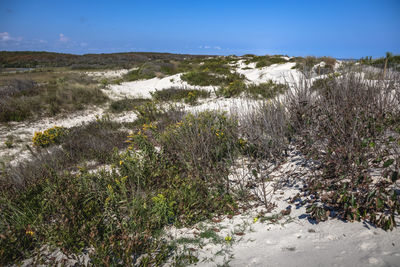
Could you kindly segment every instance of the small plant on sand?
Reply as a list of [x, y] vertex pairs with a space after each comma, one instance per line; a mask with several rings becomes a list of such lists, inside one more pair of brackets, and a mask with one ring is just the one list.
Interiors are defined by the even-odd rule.
[[14, 145], [14, 139], [12, 135], [9, 135], [8, 137], [7, 135], [7, 139], [4, 143], [7, 148], [12, 148]]

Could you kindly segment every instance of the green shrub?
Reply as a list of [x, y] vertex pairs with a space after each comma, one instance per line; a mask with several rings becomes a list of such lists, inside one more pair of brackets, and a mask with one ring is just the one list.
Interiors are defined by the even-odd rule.
[[[400, 166], [398, 161], [389, 159], [389, 155], [398, 158], [398, 152], [388, 152], [398, 150], [395, 138], [387, 138], [388, 132], [394, 132], [398, 124], [397, 120], [387, 122], [388, 118], [398, 117], [398, 100], [392, 97], [392, 90], [396, 90], [390, 82], [386, 84], [368, 83], [355, 73], [349, 73], [339, 78], [332, 76], [327, 79], [317, 81], [311, 86], [304, 83], [296, 91], [296, 96], [292, 95], [289, 99], [288, 109], [290, 117], [290, 125], [301, 141], [303, 152], [319, 162], [320, 174], [311, 176], [307, 181], [308, 191], [320, 198], [328, 210], [334, 210], [336, 215], [343, 219], [353, 221], [368, 220], [377, 226], [387, 230], [395, 227], [395, 214], [400, 211], [399, 193], [392, 189], [392, 185], [397, 178], [397, 170]], [[370, 170], [379, 164], [379, 171], [382, 178], [381, 182], [374, 181]], [[311, 216], [322, 219], [325, 211], [321, 209], [310, 206]], [[315, 90], [319, 93], [317, 97], [311, 97]]]
[[190, 92], [189, 92], [185, 98], [185, 103], [187, 103], [191, 105], [195, 105], [200, 97], [205, 98], [209, 96], [209, 92], [205, 91], [198, 90], [194, 90]]
[[209, 97], [209, 92], [204, 90], [195, 90], [176, 88], [172, 88], [160, 90], [156, 90], [156, 91], [151, 93], [153, 98], [156, 100], [161, 101], [179, 101], [183, 99], [188, 103], [193, 104], [199, 99], [197, 98], [204, 98]]
[[233, 81], [235, 82], [231, 82], [228, 86], [221, 87], [217, 92], [218, 95], [221, 95], [227, 98], [228, 98], [240, 95], [241, 93], [245, 91], [247, 87], [245, 83], [241, 81]]
[[256, 56], [252, 55], [244, 62], [247, 64], [252, 63], [252, 62], [256, 63], [256, 68], [268, 67], [269, 66], [273, 64], [282, 64], [287, 62], [287, 60], [278, 55], [274, 56], [267, 56], [269, 55], [263, 56]]
[[124, 79], [127, 81], [133, 81], [145, 79], [150, 79], [156, 77], [155, 73], [149, 72], [144, 72], [140, 69], [135, 69], [137, 70], [133, 70], [124, 75]]
[[71, 158], [76, 162], [83, 160], [96, 160], [97, 163], [106, 163], [111, 161], [114, 149], [122, 149], [128, 146], [125, 142], [128, 132], [121, 130], [122, 124], [111, 121], [108, 117], [105, 116], [85, 125], [73, 127], [68, 129], [68, 134], [64, 135], [60, 141], [63, 149], [67, 156]]
[[7, 148], [12, 148], [14, 145], [14, 138], [12, 136], [8, 136], [6, 141], [4, 143]]
[[[5, 97], [0, 99], [0, 122], [17, 121], [22, 121], [34, 116], [45, 115], [53, 116], [61, 112], [70, 112], [83, 109], [86, 105], [98, 105], [104, 103], [108, 98], [96, 85], [77, 84], [66, 78], [61, 82], [54, 81], [40, 86], [36, 86], [34, 90]], [[86, 83], [84, 80], [82, 83]]]
[[246, 85], [243, 81], [236, 81], [232, 82], [227, 86], [221, 87], [217, 92], [217, 94], [221, 95], [228, 98], [240, 95], [242, 93], [249, 97], [255, 98], [268, 99], [274, 98], [276, 95], [284, 93], [287, 89], [287, 85], [281, 84], [276, 83], [271, 80], [265, 83], [261, 83], [257, 85], [255, 84]]
[[202, 86], [215, 85], [213, 86], [222, 85], [228, 85], [228, 84], [237, 80], [243, 80], [244, 76], [241, 75], [236, 73], [231, 73], [227, 75], [224, 75], [214, 74], [210, 72], [206, 71], [192, 71], [181, 75], [181, 79], [187, 82], [191, 85], [197, 85]]
[[55, 143], [59, 143], [62, 138], [67, 134], [67, 130], [63, 127], [54, 126], [54, 127], [48, 129], [42, 132], [35, 132], [34, 136], [32, 139], [33, 144], [36, 146], [43, 147], [48, 146]]
[[100, 82], [103, 87], [105, 87], [109, 84], [109, 80], [106, 78], [105, 78], [100, 81]]
[[126, 98], [124, 99], [116, 100], [111, 102], [109, 109], [114, 113], [119, 113], [125, 111], [131, 111], [136, 109], [140, 106], [148, 103], [152, 100], [139, 98], [131, 99]]
[[256, 98], [270, 99], [273, 98], [278, 95], [283, 93], [287, 90], [288, 86], [283, 84], [276, 83], [271, 80], [269, 80], [269, 81], [265, 83], [261, 83], [257, 85], [253, 84], [247, 86], [246, 89], [246, 94], [249, 96]]
[[235, 155], [237, 140], [237, 124], [235, 120], [227, 117], [226, 115], [212, 112], [203, 112], [196, 115], [187, 115], [182, 121], [168, 127], [161, 136], [161, 142], [166, 153], [173, 157], [177, 157], [182, 162], [186, 162], [186, 164], [205, 179], [206, 173], [216, 167], [215, 164], [224, 160], [228, 155], [231, 156]]
[[165, 111], [165, 110], [157, 105], [157, 103], [153, 102], [147, 102], [142, 105], [138, 106], [135, 110], [135, 112], [138, 116], [139, 121], [148, 123], [154, 121], [162, 115]]

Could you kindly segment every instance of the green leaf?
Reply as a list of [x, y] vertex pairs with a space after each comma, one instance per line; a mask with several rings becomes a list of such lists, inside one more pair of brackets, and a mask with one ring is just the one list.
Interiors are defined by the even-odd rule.
[[386, 168], [393, 164], [394, 160], [395, 159], [390, 159], [386, 161], [385, 161], [383, 165], [384, 168]]
[[370, 200], [372, 196], [373, 197], [375, 195], [376, 191], [376, 189], [374, 190], [368, 194], [367, 200]]
[[383, 207], [383, 202], [381, 198], [377, 198], [377, 208], [380, 209]]
[[369, 145], [369, 147], [374, 148], [375, 146], [375, 142], [370, 142]]
[[352, 195], [351, 200], [351, 206], [353, 206], [354, 207], [356, 202], [355, 201], [354, 195]]
[[391, 176], [391, 180], [394, 184], [396, 182], [398, 178], [398, 174], [400, 174], [396, 171], [394, 171]]

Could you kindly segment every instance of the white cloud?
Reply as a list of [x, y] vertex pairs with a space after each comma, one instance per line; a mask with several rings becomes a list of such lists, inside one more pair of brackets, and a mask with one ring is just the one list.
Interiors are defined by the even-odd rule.
[[69, 41], [69, 38], [64, 35], [65, 34], [61, 33], [59, 35], [59, 40], [60, 42], [64, 42], [64, 43]]
[[4, 33], [0, 33], [1, 42], [2, 41], [6, 41], [11, 40], [11, 38], [8, 32], [2, 32]]
[[13, 37], [7, 32], [0, 32], [0, 41], [3, 42], [15, 41], [18, 42], [22, 40], [22, 37]]
[[80, 45], [82, 47], [86, 47], [88, 44], [85, 42], [81, 42]]
[[215, 46], [205, 45], [204, 46], [200, 46], [197, 48], [204, 49], [211, 49], [219, 50], [223, 49], [219, 46]]

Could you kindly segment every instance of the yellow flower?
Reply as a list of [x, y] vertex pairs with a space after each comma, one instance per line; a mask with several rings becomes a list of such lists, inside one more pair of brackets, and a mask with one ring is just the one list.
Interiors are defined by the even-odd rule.
[[111, 185], [109, 184], [108, 183], [107, 187], [109, 191], [113, 191], [113, 189]]
[[121, 159], [119, 162], [119, 165], [122, 165], [124, 163]]
[[33, 236], [34, 234], [35, 233], [31, 230], [26, 230], [26, 235], [28, 235]]
[[230, 242], [232, 239], [232, 237], [230, 236], [226, 236], [225, 239], [226, 242]]
[[256, 217], [253, 219], [253, 223], [256, 223], [259, 219], [260, 218]]

